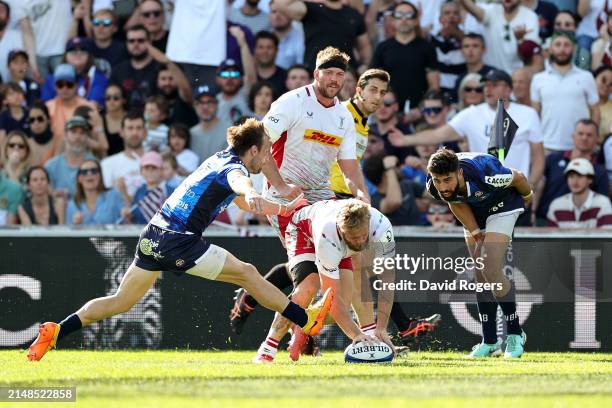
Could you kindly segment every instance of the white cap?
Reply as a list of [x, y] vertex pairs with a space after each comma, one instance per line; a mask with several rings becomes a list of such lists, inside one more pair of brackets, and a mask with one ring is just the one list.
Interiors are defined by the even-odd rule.
[[578, 158], [572, 160], [567, 166], [564, 171], [565, 176], [568, 172], [572, 171], [577, 173], [581, 175], [590, 176], [594, 176], [594, 170], [593, 166], [589, 160], [582, 158]]

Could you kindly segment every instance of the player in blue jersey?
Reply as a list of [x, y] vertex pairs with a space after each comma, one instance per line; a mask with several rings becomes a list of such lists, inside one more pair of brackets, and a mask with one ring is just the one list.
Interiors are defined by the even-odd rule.
[[511, 241], [516, 221], [534, 194], [526, 177], [519, 171], [505, 167], [492, 155], [476, 153], [456, 153], [447, 149], [439, 149], [430, 159], [428, 165], [427, 188], [432, 196], [447, 202], [451, 210], [464, 227], [466, 241], [471, 255], [475, 258], [483, 256], [484, 269], [475, 271], [476, 282], [489, 283], [492, 289], [476, 293], [483, 334], [483, 341], [475, 346], [469, 356], [473, 358], [501, 355], [501, 347], [497, 340], [496, 323], [497, 304], [501, 307], [507, 323], [508, 333], [504, 358], [517, 358], [523, 354], [526, 337], [521, 328], [516, 310], [514, 283], [507, 278], [503, 271], [503, 262], [507, 248]]
[[[248, 175], [252, 173], [259, 173], [268, 160], [270, 149], [270, 143], [263, 125], [254, 119], [249, 119], [242, 125], [229, 128], [227, 134], [229, 147], [207, 159], [199, 168], [183, 181], [143, 230], [138, 243], [134, 261], [126, 272], [116, 293], [89, 301], [76, 312], [59, 323], [47, 322], [40, 326], [38, 337], [30, 347], [28, 353], [28, 360], [39, 360], [64, 336], [102, 319], [128, 311], [146, 294], [162, 271], [171, 271], [177, 274], [189, 274], [209, 279], [232, 283], [245, 288], [264, 306], [280, 313], [312, 335], [319, 333], [331, 305], [332, 291], [328, 290], [317, 304], [306, 310], [291, 301], [278, 289], [264, 279], [253, 265], [242, 262], [222, 248], [206, 242], [202, 237], [202, 232], [232, 201], [244, 210], [267, 215], [287, 215], [297, 207], [307, 205], [300, 195], [287, 204], [279, 204], [265, 199], [255, 192]], [[286, 185], [282, 185], [284, 191], [296, 191]]]

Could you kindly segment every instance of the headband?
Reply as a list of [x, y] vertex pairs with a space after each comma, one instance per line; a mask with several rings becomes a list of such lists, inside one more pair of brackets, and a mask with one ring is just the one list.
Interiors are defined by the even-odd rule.
[[342, 60], [335, 58], [328, 60], [318, 65], [316, 68], [318, 70], [330, 68], [338, 68], [344, 71], [346, 71], [348, 67], [346, 63]]

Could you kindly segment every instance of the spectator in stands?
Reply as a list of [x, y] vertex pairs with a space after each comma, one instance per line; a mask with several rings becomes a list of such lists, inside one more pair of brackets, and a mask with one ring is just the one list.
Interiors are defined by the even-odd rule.
[[482, 82], [482, 76], [477, 73], [470, 73], [463, 77], [459, 85], [458, 92], [459, 102], [458, 106], [459, 110], [466, 108], [473, 105], [478, 105], [484, 102], [484, 86]]
[[271, 28], [270, 20], [268, 14], [258, 8], [259, 0], [246, 0], [241, 8], [231, 8], [228, 17], [229, 21], [243, 25], [249, 28], [251, 32], [255, 35], [262, 31], [269, 31]]
[[167, 55], [173, 61], [180, 63], [192, 87], [214, 82], [216, 74], [216, 68], [226, 57], [226, 45], [222, 38], [227, 33], [226, 14], [227, 0], [210, 0], [206, 1], [180, 1], [174, 3], [173, 23], [170, 29], [170, 34], [167, 49]]
[[371, 205], [387, 216], [393, 225], [419, 225], [420, 221], [420, 212], [416, 200], [422, 196], [425, 187], [411, 181], [399, 179], [397, 170], [398, 160], [396, 156], [384, 156], [380, 154], [368, 157], [364, 162], [363, 169], [365, 177], [375, 185], [375, 191], [371, 196]]
[[392, 12], [393, 7], [396, 1], [394, 0], [372, 0], [365, 14], [365, 21], [368, 35], [373, 45], [377, 45], [383, 41], [393, 37], [395, 30], [393, 23]]
[[395, 36], [379, 44], [375, 51], [371, 67], [385, 69], [391, 76], [391, 87], [395, 92], [399, 106], [404, 112], [408, 112], [404, 120], [411, 122], [419, 120], [421, 117], [418, 105], [427, 89], [440, 89], [440, 81], [438, 64], [435, 47], [418, 35], [418, 9], [411, 3], [403, 1], [396, 4], [393, 10], [393, 15], [396, 31]]
[[598, 104], [600, 112], [600, 122], [599, 133], [601, 142], [610, 133], [612, 133], [612, 100], [610, 100], [610, 94], [612, 94], [612, 66], [602, 66], [593, 73], [596, 81], [599, 100]]
[[171, 152], [167, 151], [167, 152], [162, 153], [162, 158], [163, 162], [162, 167], [162, 178], [165, 182], [168, 187], [173, 190], [177, 188], [185, 177], [178, 174], [178, 163], [176, 158]]
[[338, 95], [339, 100], [344, 101], [348, 100], [355, 96], [358, 76], [353, 68], [349, 67], [345, 73], [344, 83], [342, 88]]
[[581, 19], [576, 31], [576, 39], [578, 44], [585, 49], [590, 50], [592, 43], [596, 40], [599, 35], [598, 28], [606, 23], [605, 16], [607, 10], [608, 12], [608, 4], [607, 0], [578, 0], [577, 5], [577, 11]]
[[453, 102], [457, 100], [457, 81], [459, 77], [465, 70], [465, 62], [462, 52], [462, 40], [464, 35], [459, 26], [461, 22], [461, 7], [457, 1], [453, 0], [443, 4], [441, 9], [439, 18], [441, 26], [440, 30], [431, 36], [431, 42], [435, 47], [439, 65], [440, 77], [440, 88]]
[[26, 15], [26, 18], [31, 26], [35, 40], [38, 69], [40, 77], [43, 81], [60, 64], [63, 55], [66, 42], [70, 37], [69, 32], [72, 13], [70, 2], [64, 1], [42, 1], [21, 1], [22, 12]]
[[56, 225], [65, 223], [65, 216], [66, 202], [62, 196], [53, 197], [50, 192], [49, 176], [44, 167], [38, 166], [31, 166], [26, 175], [26, 187], [29, 193], [25, 198], [23, 202], [18, 208], [18, 216], [20, 225]]
[[217, 76], [217, 84], [221, 91], [217, 94], [218, 104], [218, 116], [225, 121], [232, 123], [241, 116], [250, 114], [247, 97], [251, 86], [253, 84], [251, 75], [255, 72], [248, 74], [249, 71], [254, 71], [252, 66], [247, 71], [243, 82], [243, 71], [233, 59], [227, 59], [219, 66]]
[[[28, 55], [32, 68], [32, 76], [37, 81], [41, 81], [40, 74], [38, 68], [35, 45], [34, 36], [29, 18], [23, 11], [21, 5], [13, 1], [0, 1], [0, 78], [5, 81], [10, 80], [7, 64], [7, 58], [10, 51], [16, 49], [25, 49]], [[12, 10], [11, 5], [16, 7]]]
[[363, 16], [355, 9], [336, 0], [323, 0], [317, 3], [298, 0], [275, 0], [279, 10], [294, 20], [302, 22], [305, 36], [305, 43], [304, 64], [314, 71], [317, 52], [327, 46], [333, 46], [351, 56], [351, 62], [356, 69], [358, 65], [353, 52], [356, 48], [359, 56], [359, 72], [364, 71], [370, 63], [372, 54], [372, 48], [367, 34]]
[[31, 163], [31, 152], [26, 134], [19, 130], [14, 130], [9, 132], [6, 138], [6, 144], [4, 148], [3, 165], [2, 171], [6, 177], [18, 183], [24, 183], [26, 179], [26, 175]]
[[300, 23], [294, 22], [284, 13], [280, 11], [276, 2], [271, 1], [269, 18], [273, 33], [279, 39], [278, 50], [275, 63], [282, 68], [288, 70], [293, 64], [302, 64], [304, 56], [304, 34]]
[[307, 67], [303, 65], [297, 64], [290, 67], [287, 71], [287, 78], [285, 84], [288, 92], [311, 83], [312, 77], [310, 72]]
[[[415, 147], [417, 155], [407, 156], [402, 167], [401, 174], [403, 179], [410, 180], [423, 186], [426, 186], [427, 167], [430, 156], [435, 153], [440, 146], [436, 144], [431, 144], [429, 145], [420, 145]], [[424, 102], [434, 102], [430, 100]]]
[[138, 187], [142, 184], [143, 180], [140, 174], [140, 159], [144, 153], [143, 142], [146, 138], [146, 131], [144, 118], [140, 112], [132, 111], [126, 114], [122, 120], [120, 134], [124, 142], [124, 149], [120, 152], [106, 158], [101, 163], [101, 167], [103, 172], [104, 184], [107, 188], [115, 188], [123, 195], [125, 202], [131, 202], [132, 198]]
[[533, 205], [538, 209], [536, 213], [538, 225], [543, 225], [548, 213], [549, 206], [552, 200], [570, 192], [566, 182], [564, 171], [568, 163], [573, 160], [579, 158], [583, 158], [588, 160], [593, 164], [594, 170], [594, 178], [591, 187], [594, 191], [604, 195], [608, 195], [608, 181], [605, 166], [598, 164], [597, 150], [599, 138], [598, 133], [598, 127], [596, 123], [589, 119], [581, 119], [576, 125], [572, 136], [573, 140], [573, 147], [569, 150], [551, 153], [546, 158], [543, 176], [543, 182], [538, 188], [536, 192], [536, 198], [539, 201]]
[[109, 9], [100, 9], [94, 13], [92, 21], [93, 31], [92, 29], [93, 36], [92, 53], [96, 59], [106, 61], [103, 63], [111, 69], [107, 74], [112, 73], [112, 68], [130, 57], [129, 56], [125, 43], [114, 37], [118, 29], [117, 18], [113, 11]]
[[605, 164], [605, 167], [607, 171], [609, 184], [609, 196], [612, 196], [612, 134], [608, 134], [604, 140], [601, 145], [600, 154], [600, 162]]
[[430, 202], [426, 217], [428, 222], [433, 229], [437, 230], [441, 230], [450, 228], [456, 225], [455, 222], [455, 218], [448, 205], [448, 204], [442, 201], [436, 201], [438, 200]]
[[254, 113], [254, 117], [261, 121], [265, 115], [269, 110], [272, 103], [277, 97], [275, 90], [271, 84], [264, 81], [260, 81], [251, 88], [249, 95], [249, 109]]
[[612, 206], [607, 195], [603, 195], [595, 192], [590, 189], [595, 174], [593, 166], [589, 160], [582, 158], [578, 158], [571, 161], [567, 166], [564, 173], [570, 193], [564, 195], [553, 200], [547, 212], [547, 226], [566, 228], [591, 228], [612, 227]]
[[[562, 9], [556, 16], [554, 22], [554, 31], [564, 31], [576, 33], [578, 17], [575, 13], [566, 9]], [[573, 59], [575, 65], [582, 69], [587, 70], [591, 70], [591, 54], [590, 49], [586, 49], [576, 43]], [[551, 36], [546, 41], [543, 48], [547, 50], [550, 48]]]
[[116, 84], [110, 83], [105, 92], [105, 101], [104, 110], [102, 117], [104, 130], [109, 146], [108, 155], [113, 155], [123, 150], [123, 141], [120, 136], [121, 122], [126, 113], [125, 108], [126, 102], [122, 87]]
[[27, 111], [24, 107], [25, 101], [25, 94], [20, 85], [14, 82], [10, 82], [4, 85], [5, 89], [5, 94], [4, 107], [0, 114], [0, 140], [3, 140], [3, 136], [14, 130], [25, 130], [27, 127]]
[[8, 57], [8, 67], [11, 81], [17, 83], [23, 90], [25, 94], [25, 102], [27, 106], [29, 106], [40, 98], [40, 89], [38, 83], [28, 77], [28, 72], [30, 67], [27, 53], [23, 50], [17, 49], [9, 52]]
[[30, 108], [28, 114], [29, 136], [31, 152], [31, 162], [33, 166], [40, 166], [44, 165], [46, 161], [52, 157], [54, 151], [53, 134], [51, 130], [51, 125], [48, 110], [45, 104], [41, 102], [35, 102]]
[[189, 126], [197, 124], [198, 120], [193, 107], [193, 98], [189, 83], [185, 75], [179, 67], [168, 59], [165, 55], [152, 48], [150, 51], [161, 65], [157, 75], [157, 89], [156, 94], [161, 95], [168, 101], [169, 107], [169, 111], [168, 124], [178, 122], [182, 122]]
[[612, 52], [611, 48], [612, 44], [612, 9], [610, 9], [607, 14], [607, 23], [600, 28], [600, 37], [591, 45], [592, 62], [591, 69], [595, 70], [601, 66], [610, 66], [612, 63]]
[[168, 144], [170, 152], [176, 159], [177, 164], [176, 169], [179, 176], [186, 176], [195, 171], [200, 163], [200, 160], [197, 154], [189, 148], [190, 136], [190, 130], [184, 123], [175, 123], [171, 125], [168, 134]]
[[145, 151], [154, 150], [158, 152], [164, 151], [167, 147], [168, 133], [168, 126], [163, 122], [167, 119], [169, 107], [167, 100], [161, 95], [148, 97], [146, 101], [144, 114], [147, 137], [144, 142], [143, 145]]
[[522, 104], [527, 106], [531, 106], [530, 89], [531, 82], [532, 78], [532, 72], [528, 69], [524, 67], [516, 70], [512, 73], [513, 90], [512, 97], [517, 103]]
[[165, 26], [165, 12], [163, 4], [161, 0], [142, 0], [139, 5], [125, 25], [128, 29], [140, 24], [144, 26], [150, 35], [149, 39], [152, 45], [156, 48], [165, 53], [167, 45], [169, 34]]
[[110, 189], [106, 188], [103, 182], [103, 178], [102, 169], [99, 162], [95, 160], [87, 160], [79, 166], [76, 181], [76, 192], [73, 198], [68, 201], [66, 216], [66, 223], [78, 225], [94, 225], [115, 224], [121, 216], [121, 211], [123, 203], [121, 195], [116, 189]]
[[542, 46], [539, 44], [531, 40], [525, 40], [519, 45], [518, 52], [520, 58], [523, 63], [523, 68], [529, 70], [533, 74], [543, 71], [545, 66], [545, 60], [543, 54]]
[[591, 73], [578, 68], [573, 64], [572, 59], [574, 48], [574, 39], [572, 33], [562, 32], [555, 32], [550, 48], [551, 60], [549, 67], [544, 71], [534, 75], [531, 85], [531, 98], [533, 107], [538, 111], [542, 120], [542, 128], [544, 140], [544, 147], [549, 151], [560, 151], [572, 148], [571, 130], [579, 119], [589, 117], [598, 124], [600, 116], [596, 83]]
[[56, 95], [54, 98], [46, 102], [47, 107], [51, 118], [52, 129], [56, 144], [55, 155], [61, 150], [61, 143], [65, 130], [65, 126], [69, 118], [73, 116], [75, 110], [78, 106], [87, 105], [92, 106], [92, 103], [86, 100], [77, 94], [77, 78], [75, 68], [69, 64], [59, 64], [54, 72], [53, 77]]
[[87, 135], [87, 147], [98, 157], [106, 157], [109, 146], [105, 136], [102, 119], [98, 111], [90, 106], [80, 106], [75, 109], [74, 116], [79, 116], [86, 119], [89, 125], [89, 131]]
[[191, 148], [202, 160], [206, 160], [210, 156], [218, 151], [225, 149], [227, 145], [226, 133], [232, 122], [224, 118], [219, 117], [218, 112], [219, 100], [216, 98], [217, 90], [213, 85], [202, 85], [194, 90], [194, 103], [196, 112], [200, 120], [198, 124], [190, 129], [191, 137]]
[[140, 163], [140, 169], [144, 182], [137, 190], [129, 208], [123, 208], [121, 213], [124, 220], [133, 224], [147, 224], [166, 199], [172, 192], [163, 180], [162, 175], [162, 168], [163, 164], [161, 155], [157, 152], [153, 151], [149, 151], [142, 156]]
[[474, 33], [466, 33], [461, 42], [461, 52], [465, 61], [464, 70], [457, 80], [456, 84], [458, 89], [464, 77], [469, 74], [474, 73], [483, 76], [487, 74], [490, 70], [495, 69], [494, 67], [484, 64], [483, 57], [486, 49], [485, 46], [485, 41], [482, 35]]
[[17, 216], [18, 208], [23, 199], [23, 191], [21, 185], [5, 176], [2, 171], [0, 174], [0, 226], [16, 224], [18, 219]]
[[73, 197], [76, 191], [76, 175], [79, 168], [86, 160], [95, 160], [87, 147], [87, 136], [90, 129], [89, 124], [85, 118], [78, 116], [74, 116], [65, 123], [65, 136], [63, 137], [65, 146], [64, 152], [60, 155], [54, 157], [46, 162], [45, 167], [49, 175], [52, 188], [65, 196]]
[[505, 108], [516, 123], [521, 124], [513, 140], [512, 147], [506, 155], [505, 165], [518, 170], [525, 174], [532, 184], [537, 184], [541, 177], [544, 166], [544, 156], [540, 123], [539, 117], [533, 108], [509, 101], [513, 86], [511, 77], [504, 70], [492, 70], [484, 78], [485, 83], [484, 90], [486, 102], [463, 110], [456, 115], [444, 126], [403, 137], [400, 132], [392, 130], [389, 137], [390, 141], [399, 146], [412, 146], [422, 144], [442, 143], [467, 138], [471, 152], [487, 153], [492, 127], [496, 112], [498, 99], [504, 99]]
[[281, 95], [286, 92], [285, 83], [287, 76], [287, 72], [275, 63], [278, 50], [278, 46], [279, 42], [277, 37], [272, 33], [268, 31], [260, 31], [255, 37], [254, 61], [255, 63], [258, 81], [266, 81], [273, 86], [276, 95]]
[[128, 103], [132, 109], [142, 109], [147, 97], [153, 94], [155, 87], [159, 65], [150, 53], [150, 34], [143, 25], [137, 24], [128, 29], [126, 33], [127, 50], [130, 57], [129, 59], [113, 67], [110, 82], [120, 84], [122, 87]]
[[539, 37], [543, 40], [551, 36], [554, 30], [554, 19], [558, 13], [558, 9], [556, 5], [547, 0], [542, 1], [540, 0], [521, 0], [523, 5], [534, 11], [538, 17], [539, 21]]
[[[69, 40], [66, 45], [66, 52], [64, 56], [64, 62], [73, 66], [75, 70], [77, 78], [77, 94], [87, 100], [96, 102], [99, 106], [103, 106], [104, 102], [104, 92], [108, 83], [108, 80], [104, 73], [95, 66], [95, 62], [93, 54], [91, 53], [92, 41], [86, 38], [76, 37]], [[55, 82], [55, 75], [49, 75], [43, 87], [41, 95], [43, 100], [46, 101], [53, 99], [57, 94], [54, 86]]]
[[396, 95], [393, 89], [389, 89], [383, 99], [383, 103], [374, 114], [374, 118], [376, 119], [376, 123], [370, 127], [373, 133], [379, 136], [383, 139], [387, 155], [393, 155], [397, 156], [400, 162], [403, 162], [408, 155], [417, 153], [412, 148], [399, 148], [392, 145], [387, 138], [392, 129], [398, 129], [405, 133], [412, 133], [412, 128], [399, 120], [398, 114], [399, 108]]
[[485, 56], [485, 62], [505, 71], [509, 74], [516, 68], [520, 68], [522, 64], [517, 53], [518, 47], [523, 40], [531, 40], [540, 44], [539, 33], [539, 20], [535, 12], [521, 4], [521, 0], [506, 0], [500, 4], [475, 4], [473, 0], [460, 0], [469, 13], [473, 15], [478, 21], [484, 25], [484, 36], [487, 40], [487, 50]]

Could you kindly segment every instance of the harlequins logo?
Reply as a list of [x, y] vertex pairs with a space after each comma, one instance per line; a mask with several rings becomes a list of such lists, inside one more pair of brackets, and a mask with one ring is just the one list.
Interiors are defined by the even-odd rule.
[[341, 117], [340, 120], [340, 124], [339, 129], [344, 129], [344, 119], [346, 118]]
[[175, 263], [177, 267], [180, 267], [184, 265], [185, 261], [182, 259], [177, 259]]
[[308, 112], [307, 110], [306, 114], [307, 112], [307, 117], [309, 118], [313, 118], [313, 112]]

